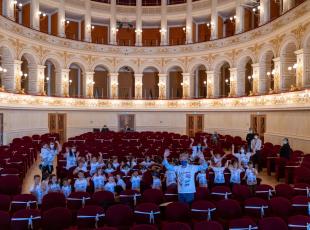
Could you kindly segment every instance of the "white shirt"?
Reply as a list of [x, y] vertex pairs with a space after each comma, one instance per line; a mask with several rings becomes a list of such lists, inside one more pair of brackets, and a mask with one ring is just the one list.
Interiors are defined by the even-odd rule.
[[117, 179], [117, 186], [121, 186], [123, 189], [124, 191], [126, 188], [126, 184], [123, 179], [119, 179], [118, 181]]
[[198, 181], [199, 185], [207, 185], [207, 182], [206, 173], [198, 173], [196, 177], [197, 181]]
[[50, 150], [47, 148], [41, 148], [41, 152], [40, 154], [41, 158], [41, 162], [42, 166], [48, 166], [50, 161]]
[[49, 165], [53, 165], [54, 160], [57, 154], [58, 154], [58, 150], [56, 149], [51, 149], [49, 150], [50, 154], [48, 159], [48, 163]]
[[92, 176], [95, 172], [96, 174], [96, 172], [99, 167], [99, 163], [97, 162], [91, 162], [90, 165], [90, 173]]
[[88, 184], [87, 179], [83, 178], [84, 179], [76, 179], [74, 185], [75, 191], [86, 192], [86, 191]]
[[241, 179], [240, 175], [242, 171], [243, 173], [243, 169], [239, 168], [231, 168], [230, 171], [231, 173], [230, 182], [235, 184], [239, 184], [241, 183]]
[[257, 184], [257, 178], [254, 172], [254, 169], [246, 169], [245, 174], [246, 174], [247, 184], [249, 185], [253, 185]]
[[172, 184], [176, 184], [177, 183], [177, 179], [176, 174], [174, 171], [167, 170], [165, 173], [166, 177], [166, 186], [168, 186]]
[[153, 178], [152, 188], [155, 189], [160, 189], [161, 187], [161, 180], [159, 178], [155, 178], [154, 180]]
[[115, 182], [109, 182], [105, 184], [104, 189], [107, 191], [114, 193], [115, 192], [115, 188], [116, 184]]
[[235, 153], [234, 155], [238, 160], [240, 162], [245, 166], [247, 166], [249, 161], [250, 161], [251, 155], [252, 155], [251, 152], [246, 153], [242, 152], [244, 153], [239, 152], [241, 153]]
[[107, 168], [103, 171], [105, 171], [105, 173], [109, 174], [115, 171], [114, 170], [113, 168]]
[[214, 183], [217, 184], [221, 184], [225, 183], [225, 178], [224, 173], [225, 167], [212, 167], [212, 168], [214, 172]]
[[104, 187], [105, 180], [104, 176], [100, 175], [96, 176], [93, 176], [92, 180], [94, 185], [94, 188], [97, 189], [103, 189]]
[[167, 170], [173, 171], [175, 172], [177, 176], [178, 186], [178, 193], [194, 193], [196, 192], [195, 183], [195, 173], [201, 170], [205, 170], [208, 166], [206, 162], [202, 165], [193, 165], [189, 164], [188, 163], [186, 167], [180, 166], [176, 166], [170, 165], [166, 159], [163, 161], [163, 165], [167, 168]]
[[66, 198], [69, 197], [70, 193], [71, 194], [72, 189], [70, 185], [66, 185], [68, 186], [62, 186], [61, 190], [62, 190], [63, 193]]
[[137, 190], [135, 189], [139, 190], [140, 189], [141, 177], [139, 176], [132, 176], [131, 178], [132, 190]]
[[67, 153], [66, 156], [66, 169], [68, 170], [73, 167], [77, 166], [77, 162], [76, 157], [74, 154], [70, 155], [70, 153]]
[[59, 192], [61, 189], [60, 185], [57, 183], [53, 183], [49, 184], [48, 188], [48, 192]]
[[255, 137], [251, 142], [251, 147], [255, 154], [256, 151], [260, 151], [261, 149], [262, 143], [261, 139], [257, 138], [259, 139], [255, 139]]
[[45, 191], [43, 191], [41, 182], [40, 184], [36, 185], [33, 185], [30, 190], [30, 194], [31, 193], [37, 198], [37, 202], [38, 204], [42, 204], [43, 196], [47, 194], [47, 190]]

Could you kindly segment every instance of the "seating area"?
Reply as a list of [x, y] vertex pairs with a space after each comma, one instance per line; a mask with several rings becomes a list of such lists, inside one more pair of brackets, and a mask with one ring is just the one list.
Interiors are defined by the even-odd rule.
[[[306, 174], [300, 174], [308, 170], [309, 158], [300, 151], [293, 151], [290, 161], [282, 161], [276, 156], [280, 146], [265, 143], [262, 151], [268, 174], [274, 172], [277, 179], [287, 182], [283, 176], [292, 178], [292, 184], [282, 183], [275, 186], [268, 185], [259, 179], [253, 195], [246, 183], [230, 186], [229, 182], [230, 174], [228, 170], [225, 171], [225, 184], [220, 186], [213, 184], [214, 173], [211, 168], [207, 170], [208, 188], [197, 187], [194, 202], [190, 205], [178, 201], [177, 187], [174, 185], [166, 187], [164, 183], [161, 190], [151, 188], [152, 176], [149, 169], [142, 176], [141, 191], [132, 190], [129, 178], [133, 170], [126, 176], [119, 171], [113, 172], [113, 175], [121, 174], [126, 184], [126, 189], [115, 194], [108, 191], [95, 191], [92, 182], [88, 187], [86, 192], [73, 191], [68, 197], [61, 193], [50, 192], [43, 197], [42, 204], [37, 204], [36, 197], [31, 194], [21, 194], [21, 182], [30, 166], [35, 163], [41, 144], [56, 140], [60, 137], [56, 134], [45, 134], [14, 139], [10, 145], [1, 147], [1, 155], [0, 200], [0, 219], [1, 229], [130, 229], [244, 229], [308, 229], [310, 221], [309, 198], [310, 186]], [[64, 152], [67, 146], [75, 146], [82, 157], [90, 153], [97, 155], [102, 154], [105, 159], [111, 159], [116, 156], [120, 160], [126, 160], [128, 156], [137, 158], [138, 163], [142, 161], [146, 155], [152, 157], [155, 167], [159, 167], [162, 179], [165, 169], [160, 166], [165, 148], [171, 148], [170, 158], [177, 158], [183, 151], [191, 151], [190, 146], [200, 143], [208, 147], [202, 152], [208, 161], [211, 157], [211, 150], [224, 154], [229, 152], [232, 143], [238, 148], [247, 143], [240, 137], [236, 137], [220, 135], [218, 143], [211, 142], [211, 134], [205, 133], [197, 133], [194, 138], [179, 134], [164, 132], [129, 132], [125, 133], [114, 132], [98, 133], [86, 133], [76, 137], [70, 138], [62, 146]], [[73, 170], [66, 170], [63, 155], [59, 153], [56, 168], [58, 178], [70, 178], [74, 180]], [[231, 154], [226, 155], [224, 161], [234, 158]], [[295, 164], [294, 171], [288, 166]], [[285, 174], [279, 174], [282, 169]]]

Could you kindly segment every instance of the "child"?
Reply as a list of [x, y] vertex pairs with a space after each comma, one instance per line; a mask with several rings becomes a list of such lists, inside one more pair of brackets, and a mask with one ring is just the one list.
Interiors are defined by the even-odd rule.
[[88, 178], [87, 180], [84, 175], [84, 170], [83, 172], [82, 170], [78, 172], [78, 177], [75, 181], [74, 186], [76, 192], [86, 192], [87, 188], [87, 187], [89, 184]]
[[196, 179], [198, 181], [199, 185], [199, 187], [203, 187], [207, 188], [208, 186], [206, 174], [206, 171], [204, 170], [202, 170], [197, 174]]
[[73, 167], [76, 167], [77, 165], [77, 161], [75, 153], [72, 152], [70, 148], [71, 147], [66, 147], [66, 154], [65, 152], [64, 156], [66, 159], [66, 169], [68, 170]]
[[236, 161], [234, 161], [232, 165], [229, 166], [229, 169], [231, 174], [230, 179], [230, 183], [232, 187], [235, 184], [241, 184], [241, 174], [244, 170], [241, 166], [240, 162]]
[[225, 167], [222, 167], [222, 165], [221, 161], [217, 161], [219, 162], [214, 166], [210, 167], [213, 169], [214, 173], [214, 185], [221, 185], [225, 184], [225, 177], [224, 175]]
[[70, 196], [69, 195], [71, 194], [72, 189], [71, 184], [70, 186], [71, 181], [65, 178], [66, 179], [63, 179], [61, 190], [64, 195], [66, 198]]
[[113, 168], [117, 170], [118, 169], [120, 165], [118, 161], [118, 158], [114, 158], [112, 164]]
[[95, 192], [100, 191], [104, 189], [104, 184], [106, 180], [105, 174], [104, 176], [102, 169], [98, 169], [94, 176], [93, 175], [92, 179], [94, 186]]
[[127, 175], [131, 169], [130, 168], [128, 164], [124, 164], [126, 165], [122, 165], [120, 171], [124, 173], [125, 175], [126, 177]]
[[141, 162], [140, 165], [145, 166], [148, 168], [153, 164], [154, 164], [154, 161], [151, 160], [150, 156], [147, 156], [144, 161]]
[[48, 187], [48, 192], [60, 192], [61, 190], [61, 188], [58, 180], [55, 174], [52, 174], [50, 177], [50, 181]]
[[247, 168], [248, 164], [248, 163], [250, 160], [250, 159], [253, 155], [254, 154], [250, 152], [246, 152], [244, 147], [243, 145], [240, 149], [240, 151], [241, 152], [237, 153], [234, 152], [235, 148], [234, 150], [234, 145], [232, 145], [232, 155], [237, 158], [240, 164], [245, 168]]
[[166, 184], [167, 187], [174, 184], [175, 186], [177, 183], [177, 179], [175, 171], [168, 170], [165, 172]]
[[30, 192], [33, 195], [37, 198], [37, 202], [39, 206], [40, 205], [42, 204], [43, 197], [47, 192], [47, 188], [44, 184], [44, 182], [41, 183], [41, 177], [39, 175], [35, 175], [34, 178], [34, 185], [31, 187]]
[[248, 167], [245, 172], [245, 175], [243, 179], [246, 179], [246, 182], [250, 189], [253, 195], [255, 192], [255, 190], [257, 182], [257, 177], [258, 173], [256, 169], [254, 167], [253, 162], [250, 161], [248, 164]]
[[161, 183], [160, 176], [158, 172], [153, 172], [153, 175], [152, 173], [153, 178], [152, 189], [157, 189], [161, 190], [162, 185]]
[[110, 174], [114, 172], [114, 170], [111, 163], [108, 163], [107, 166], [106, 170], [105, 168], [105, 173], [108, 174]]
[[73, 174], [74, 175], [78, 174], [80, 171], [85, 172], [87, 172], [87, 166], [85, 166], [85, 164], [81, 159], [78, 163], [78, 166], [74, 169]]
[[227, 153], [225, 153], [222, 157], [220, 153], [213, 154], [213, 150], [210, 152], [212, 156], [212, 158], [211, 158], [214, 163], [214, 165], [218, 165], [218, 163], [222, 163], [222, 160], [226, 157]]
[[94, 157], [92, 157], [90, 165], [90, 174], [91, 176], [95, 174], [96, 173], [98, 168], [99, 168], [99, 162], [98, 164], [97, 159], [94, 155]]
[[126, 184], [122, 178], [121, 178], [120, 174], [117, 174], [116, 177], [117, 182], [116, 185], [122, 188], [123, 191], [126, 190]]
[[134, 171], [133, 173], [130, 182], [131, 180], [132, 190], [134, 190], [140, 191], [141, 176], [139, 176], [138, 171]]
[[115, 189], [116, 185], [114, 177], [110, 175], [108, 179], [108, 181], [105, 185], [104, 187], [105, 191], [109, 191], [110, 192], [115, 193]]

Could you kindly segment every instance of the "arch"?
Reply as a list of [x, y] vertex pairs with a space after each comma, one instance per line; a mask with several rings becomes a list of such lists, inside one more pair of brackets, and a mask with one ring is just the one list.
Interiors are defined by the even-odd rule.
[[225, 97], [229, 96], [230, 90], [230, 70], [231, 66], [229, 62], [225, 61], [224, 61], [217, 63], [214, 73], [214, 78], [215, 76], [214, 83], [214, 96], [217, 97]]
[[29, 65], [34, 65], [39, 64], [38, 57], [38, 56], [33, 50], [29, 49], [24, 49], [20, 54], [20, 60], [23, 57], [28, 61]]
[[206, 98], [207, 96], [207, 72], [206, 74], [207, 69], [205, 65], [201, 64], [198, 64], [194, 66], [196, 68], [192, 70], [191, 75], [192, 77], [193, 75], [193, 87], [192, 91], [193, 91], [192, 96], [196, 98]]
[[254, 58], [252, 56], [248, 55], [244, 55], [244, 56], [239, 57], [239, 59], [237, 59], [237, 61], [236, 66], [238, 70], [239, 70], [245, 67], [247, 63], [251, 60], [253, 64], [254, 62]]
[[133, 68], [129, 66], [125, 65], [118, 69], [118, 97], [122, 99], [131, 99], [135, 97], [135, 78], [134, 73], [135, 73]]
[[109, 70], [105, 65], [99, 64], [95, 66], [95, 67], [93, 70], [94, 74], [93, 81], [94, 81], [93, 94], [94, 98], [108, 98], [109, 96]]
[[259, 63], [261, 63], [267, 56], [265, 55], [269, 55], [268, 56], [272, 54], [275, 58], [276, 56], [276, 52], [274, 48], [271, 44], [268, 44], [264, 46], [260, 51], [258, 59]]
[[233, 62], [232, 61], [229, 57], [225, 55], [222, 55], [218, 57], [214, 60], [213, 66], [213, 70], [216, 71], [218, 71], [221, 67], [222, 65], [226, 63], [231, 67], [233, 66]]
[[310, 26], [305, 33], [306, 35], [304, 37], [302, 45], [302, 48], [306, 49], [310, 49]]
[[150, 61], [148, 61], [144, 63], [140, 66], [141, 71], [142, 70], [141, 72], [143, 72], [146, 70], [144, 69], [152, 68], [156, 69], [159, 73], [162, 73], [163, 68], [158, 64]]
[[142, 73], [148, 71], [146, 70], [150, 70], [154, 72], [158, 72], [159, 73], [160, 72], [160, 68], [158, 68], [158, 67], [154, 65], [155, 66], [151, 65], [149, 65], [142, 68], [142, 71], [143, 69]]
[[262, 51], [259, 61], [260, 68], [259, 71], [259, 79], [260, 77], [259, 86], [259, 93], [266, 93], [269, 91], [275, 90], [274, 89], [274, 74], [273, 70], [275, 67], [273, 59], [275, 58], [275, 53], [270, 49], [266, 49], [263, 53]]
[[142, 97], [146, 99], [157, 99], [159, 96], [159, 89], [158, 85], [159, 81], [159, 71], [156, 67], [150, 66], [147, 67], [143, 69], [142, 82]]
[[59, 70], [63, 68], [65, 68], [65, 66], [63, 64], [62, 58], [59, 56], [55, 54], [49, 54], [43, 57], [45, 58], [42, 59], [42, 63], [43, 65], [48, 61], [52, 62], [56, 69]]
[[106, 60], [102, 60], [100, 59], [98, 60], [92, 65], [90, 69], [92, 70], [90, 71], [95, 71], [95, 69], [99, 66], [103, 67], [105, 69], [109, 72], [111, 72], [113, 68], [112, 67]]
[[137, 73], [138, 72], [138, 68], [137, 68], [136, 64], [134, 64], [132, 60], [122, 60], [122, 62], [121, 60], [115, 68], [116, 73], [117, 72], [121, 72], [119, 71], [124, 67], [129, 67], [132, 71]]
[[85, 96], [84, 88], [85, 82], [84, 83], [85, 77], [83, 76], [85, 73], [85, 67], [81, 64], [76, 62], [72, 62], [68, 67], [70, 69], [69, 74], [69, 96], [72, 97], [80, 97]]
[[6, 54], [7, 54], [13, 59], [17, 59], [15, 50], [12, 44], [11, 44], [7, 41], [6, 40], [2, 40], [1, 42], [0, 40], [0, 48], [5, 50]]
[[72, 66], [78, 67], [82, 69], [81, 70], [85, 73], [86, 72], [86, 68], [84, 64], [80, 62], [80, 59], [76, 60], [71, 60], [68, 64], [66, 68], [70, 69]]
[[55, 96], [56, 94], [56, 84], [57, 72], [58, 72], [60, 67], [58, 62], [53, 59], [49, 58], [51, 59], [48, 59], [43, 63], [45, 67], [44, 72], [44, 92], [49, 96]]
[[170, 69], [176, 68], [180, 68], [182, 71], [183, 72], [185, 71], [185, 67], [184, 67], [183, 63], [179, 62], [181, 61], [175, 60], [174, 61], [170, 61], [169, 64], [168, 62], [164, 69], [164, 72], [167, 73], [170, 71], [172, 70]]
[[204, 66], [207, 71], [207, 64], [202, 60], [197, 60], [193, 62], [189, 65], [189, 71], [192, 75], [194, 72], [197, 68], [197, 67], [202, 66]]
[[288, 38], [282, 43], [280, 47], [281, 47], [280, 50], [280, 56], [281, 56], [289, 52], [293, 52], [297, 49], [298, 45], [298, 43], [295, 37], [291, 35], [290, 34], [289, 38]]
[[168, 89], [170, 99], [178, 99], [183, 97], [183, 88], [182, 84], [183, 80], [183, 70], [180, 66], [176, 65], [172, 65], [174, 66], [169, 66], [171, 67], [167, 69], [168, 82], [169, 90]]

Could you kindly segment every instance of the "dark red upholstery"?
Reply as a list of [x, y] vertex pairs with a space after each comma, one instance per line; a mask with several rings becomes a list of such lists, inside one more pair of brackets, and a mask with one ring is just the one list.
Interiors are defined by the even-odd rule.
[[191, 215], [194, 220], [209, 220], [213, 219], [216, 211], [216, 207], [215, 204], [209, 201], [205, 200], [201, 200], [197, 201], [194, 201], [191, 206]]
[[165, 217], [167, 221], [174, 222], [189, 222], [190, 218], [190, 209], [188, 205], [188, 204], [180, 202], [175, 202], [168, 204], [165, 211]]
[[18, 210], [29, 208], [36, 209], [37, 207], [37, 201], [36, 197], [31, 194], [18, 194], [20, 195], [16, 195], [12, 198], [11, 205], [11, 211], [14, 212]]
[[129, 206], [121, 204], [116, 204], [116, 205], [109, 207], [106, 212], [106, 223], [109, 225], [107, 226], [116, 227], [120, 229], [129, 229], [133, 222], [133, 213]]
[[229, 229], [246, 229], [246, 228], [250, 229], [254, 227], [257, 227], [256, 223], [250, 218], [246, 217], [243, 217], [243, 218], [231, 220], [229, 223]]
[[295, 215], [297, 216], [293, 216], [289, 217], [288, 221], [288, 225], [290, 230], [294, 230], [307, 229], [309, 224], [310, 224], [310, 217], [305, 215]]
[[142, 201], [145, 202], [159, 204], [163, 203], [164, 199], [164, 196], [162, 191], [157, 189], [148, 189], [144, 191], [143, 196], [143, 197]]
[[191, 230], [191, 228], [188, 224], [179, 222], [176, 222], [172, 223], [164, 223], [162, 229], [163, 230]]
[[159, 223], [160, 215], [160, 210], [158, 205], [153, 203], [144, 203], [137, 205], [135, 208], [134, 214], [135, 218], [135, 222], [139, 224], [150, 224]]
[[48, 210], [43, 213], [42, 226], [44, 229], [45, 230], [53, 230], [57, 229], [61, 230], [70, 227], [72, 223], [72, 215], [70, 210], [66, 208], [60, 207], [56, 207], [58, 208], [53, 208]]
[[282, 219], [278, 217], [268, 217], [261, 219], [259, 222], [259, 229], [262, 230], [274, 230], [279, 229], [284, 230], [288, 230], [288, 227], [285, 221]]
[[221, 224], [215, 221], [205, 221], [201, 222], [198, 222], [194, 224], [194, 228], [192, 229], [197, 230], [223, 230], [223, 228]]
[[[41, 213], [39, 210], [27, 209], [16, 211], [12, 217], [11, 224], [11, 230], [15, 230], [34, 229], [40, 229], [41, 223]], [[28, 217], [28, 221], [27, 219]]]
[[10, 227], [10, 217], [9, 213], [4, 211], [0, 210], [0, 222], [1, 230], [8, 230], [12, 229]]
[[290, 185], [286, 184], [279, 184], [275, 186], [275, 190], [276, 196], [279, 196], [284, 197], [288, 199], [290, 199], [294, 196], [295, 192], [293, 188]]
[[222, 200], [217, 203], [217, 213], [219, 217], [226, 220], [230, 220], [238, 218], [240, 218], [242, 214], [242, 211], [240, 205], [237, 201], [230, 199], [225, 199], [227, 200]]
[[92, 205], [88, 205], [83, 208], [79, 209], [77, 213], [77, 225], [79, 229], [86, 229], [97, 228], [101, 226], [103, 226], [104, 222], [103, 222], [105, 214], [105, 212], [103, 208], [99, 206]]
[[9, 211], [11, 200], [10, 196], [8, 195], [0, 194], [0, 210], [5, 211]]
[[65, 197], [62, 193], [58, 193], [54, 192], [56, 193], [49, 193], [44, 196], [42, 201], [41, 210], [44, 211], [45, 211], [52, 208], [61, 207], [66, 207], [66, 201]]
[[291, 213], [292, 207], [291, 208], [291, 203], [288, 199], [281, 197], [274, 197], [269, 201], [270, 211], [271, 211], [271, 215], [276, 216], [278, 216], [286, 219]]
[[92, 203], [100, 206], [107, 207], [115, 202], [114, 194], [108, 191], [97, 191], [99, 192], [95, 192], [92, 196]]

